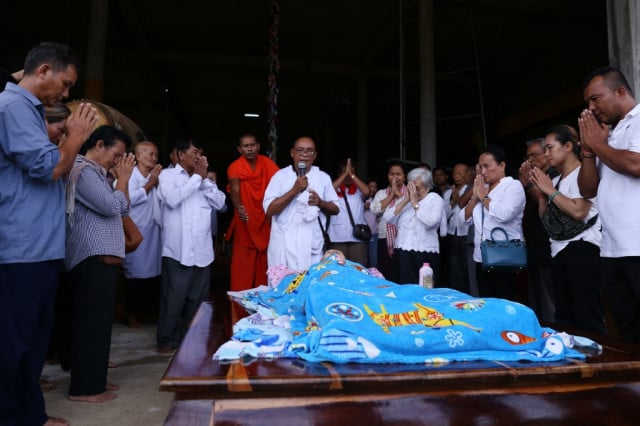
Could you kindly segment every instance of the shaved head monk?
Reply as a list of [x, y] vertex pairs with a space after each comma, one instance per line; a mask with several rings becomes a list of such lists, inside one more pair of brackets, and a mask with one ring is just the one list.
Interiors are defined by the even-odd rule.
[[234, 214], [225, 238], [232, 241], [232, 253], [230, 269], [230, 290], [237, 291], [252, 288], [266, 283], [267, 253], [270, 231], [270, 220], [266, 216], [262, 206], [265, 190], [271, 178], [280, 168], [269, 158], [259, 153], [260, 145], [253, 134], [243, 134], [239, 139], [237, 147], [240, 157], [229, 166], [227, 172], [229, 184], [227, 188], [234, 208]]

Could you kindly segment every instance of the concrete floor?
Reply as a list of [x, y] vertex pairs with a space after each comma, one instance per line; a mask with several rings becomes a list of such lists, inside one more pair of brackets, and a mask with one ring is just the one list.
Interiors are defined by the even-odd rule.
[[171, 356], [157, 354], [155, 341], [156, 325], [150, 324], [141, 329], [131, 329], [120, 323], [114, 323], [113, 328], [111, 353], [110, 359], [119, 365], [109, 370], [108, 380], [120, 386], [116, 400], [97, 404], [68, 401], [67, 396], [69, 381], [69, 373], [62, 370], [58, 364], [46, 364], [43, 373], [56, 386], [44, 394], [48, 415], [65, 418], [74, 426], [110, 426], [115, 425], [130, 426], [162, 425], [170, 407], [173, 397], [172, 393], [160, 392], [158, 388], [160, 380], [171, 359]]

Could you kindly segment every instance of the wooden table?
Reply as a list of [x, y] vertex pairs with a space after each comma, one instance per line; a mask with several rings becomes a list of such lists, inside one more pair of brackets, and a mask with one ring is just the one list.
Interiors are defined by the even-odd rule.
[[227, 338], [223, 324], [214, 320], [212, 303], [204, 303], [200, 308], [185, 338], [161, 380], [160, 391], [175, 392], [175, 400], [166, 421], [167, 425], [235, 424], [246, 425], [286, 424], [396, 424], [400, 425], [421, 424], [529, 424], [534, 423], [640, 425], [640, 349], [603, 337], [597, 339], [605, 348], [602, 354], [583, 361], [571, 360], [552, 363], [459, 362], [440, 365], [401, 365], [313, 363], [295, 359], [251, 360], [246, 362], [220, 363], [211, 359], [213, 353]]

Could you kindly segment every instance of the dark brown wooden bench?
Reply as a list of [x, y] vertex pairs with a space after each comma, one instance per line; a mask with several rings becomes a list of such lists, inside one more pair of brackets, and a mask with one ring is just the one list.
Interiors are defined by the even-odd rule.
[[236, 424], [242, 425], [289, 424], [450, 424], [469, 424], [486, 419], [482, 424], [517, 424], [528, 423], [636, 425], [640, 420], [640, 350], [638, 346], [626, 345], [605, 336], [595, 338], [605, 347], [603, 353], [583, 361], [574, 360], [552, 363], [463, 362], [440, 365], [401, 365], [312, 363], [296, 359], [252, 360], [247, 362], [219, 363], [211, 359], [213, 353], [227, 338], [223, 322], [214, 320], [212, 303], [203, 303], [185, 338], [161, 380], [160, 390], [175, 393], [175, 399], [166, 421], [167, 425]]

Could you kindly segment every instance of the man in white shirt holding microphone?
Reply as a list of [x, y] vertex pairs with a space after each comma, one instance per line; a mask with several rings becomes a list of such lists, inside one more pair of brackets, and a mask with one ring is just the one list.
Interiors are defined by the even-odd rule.
[[281, 169], [273, 176], [266, 189], [263, 202], [263, 206], [267, 217], [271, 217], [272, 223], [268, 252], [268, 266], [285, 265], [291, 270], [301, 271], [322, 259], [324, 239], [319, 218], [323, 228], [326, 228], [326, 217], [340, 212], [337, 203], [338, 197], [333, 187], [330, 176], [312, 164], [317, 156], [315, 141], [309, 137], [304, 136], [296, 140], [290, 152], [294, 164]]

